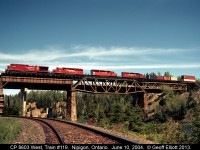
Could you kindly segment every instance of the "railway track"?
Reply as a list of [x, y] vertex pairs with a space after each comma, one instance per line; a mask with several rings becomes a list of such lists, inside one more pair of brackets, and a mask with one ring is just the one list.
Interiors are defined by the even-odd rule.
[[[111, 134], [83, 125], [76, 123], [60, 120], [45, 119], [45, 121], [49, 122], [50, 123], [54, 126], [54, 125], [56, 126], [58, 131], [60, 131], [62, 137], [64, 137], [64, 142], [67, 144], [139, 144], [138, 142], [127, 139]], [[67, 130], [63, 130], [63, 125], [66, 129]], [[61, 125], [60, 126], [60, 127], [57, 126]], [[71, 133], [73, 134], [70, 134]], [[69, 135], [71, 136], [68, 136]]]
[[44, 130], [46, 137], [46, 144], [132, 144], [130, 145], [136, 144], [140, 144], [140, 143], [111, 134], [83, 125], [76, 123], [60, 120], [49, 119], [33, 118], [25, 117], [25, 119], [32, 119], [40, 123]]
[[[44, 131], [46, 138], [45, 140], [46, 144], [65, 144], [62, 138], [59, 134], [57, 130], [49, 123], [41, 119], [33, 118], [24, 118], [26, 119], [30, 119], [35, 121], [41, 125]], [[25, 117], [21, 117], [19, 118], [23, 118]]]

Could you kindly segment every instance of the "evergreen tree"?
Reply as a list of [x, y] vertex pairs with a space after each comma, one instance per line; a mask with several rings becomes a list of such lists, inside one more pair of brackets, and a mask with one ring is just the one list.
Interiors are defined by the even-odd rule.
[[162, 76], [161, 72], [159, 71], [158, 70], [157, 76]]
[[169, 76], [170, 78], [171, 75], [169, 71], [166, 71], [164, 74], [164, 76]]

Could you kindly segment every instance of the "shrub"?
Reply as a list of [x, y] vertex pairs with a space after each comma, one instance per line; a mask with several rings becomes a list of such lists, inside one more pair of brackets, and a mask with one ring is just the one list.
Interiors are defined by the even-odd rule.
[[0, 144], [12, 144], [15, 139], [19, 133], [20, 133], [22, 129], [22, 125], [21, 122], [17, 121], [16, 119], [10, 118], [6, 118], [0, 117]]

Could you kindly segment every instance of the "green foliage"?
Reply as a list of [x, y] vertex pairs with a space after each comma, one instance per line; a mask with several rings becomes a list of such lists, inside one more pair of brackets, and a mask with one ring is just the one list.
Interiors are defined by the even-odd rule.
[[36, 101], [37, 103], [37, 108], [43, 108], [45, 109], [51, 107], [51, 103], [54, 101], [55, 102], [61, 101], [63, 99], [63, 95], [58, 91], [44, 91], [46, 92], [42, 91], [31, 91], [28, 95], [27, 102], [31, 102]]
[[169, 76], [170, 78], [171, 75], [169, 71], [166, 71], [164, 74], [164, 76]]
[[163, 87], [163, 93], [166, 95], [159, 101], [160, 106], [156, 108], [156, 119], [157, 119], [162, 122], [165, 122], [167, 119], [167, 117], [171, 117], [176, 120], [180, 120], [184, 118], [187, 112], [187, 99], [181, 97], [173, 92], [173, 91], [166, 87]]
[[160, 111], [157, 111], [156, 115], [155, 115], [157, 119], [161, 122], [166, 122], [167, 120], [167, 116], [166, 112], [161, 109]]
[[[66, 101], [66, 96], [67, 96], [66, 92], [54, 91], [29, 91], [31, 92], [27, 93], [27, 103], [30, 102], [36, 102], [36, 105], [38, 109], [41, 109], [46, 110], [46, 108], [50, 108], [54, 101], [55, 102]], [[19, 92], [18, 94], [11, 96], [5, 96], [4, 114], [5, 116], [12, 115], [17, 115], [17, 116], [21, 115], [22, 106], [21, 101], [21, 95]], [[62, 111], [60, 114], [55, 110], [53, 110], [53, 114], [51, 114], [55, 117], [59, 115], [66, 116], [64, 113], [64, 107], [62, 107]], [[28, 110], [31, 110], [35, 108], [33, 108], [28, 108]], [[56, 109], [55, 106], [54, 109]]]
[[[145, 122], [142, 108], [137, 106], [135, 108], [133, 105], [133, 98], [129, 95], [91, 94], [76, 92], [77, 109], [77, 113], [78, 121], [84, 123], [88, 123], [88, 120], [93, 120], [95, 125], [97, 125], [107, 129], [115, 129], [124, 133], [129, 134], [134, 132], [134, 134], [138, 134], [144, 138], [155, 141], [159, 143], [168, 143], [172, 144], [179, 143], [200, 143], [200, 107], [198, 103], [199, 97], [199, 93], [189, 93], [189, 95], [185, 92], [183, 97], [178, 93], [174, 93], [169, 87], [163, 86], [163, 95], [161, 100], [156, 104], [160, 104], [155, 108], [155, 114], [154, 118]], [[56, 108], [56, 102], [66, 102], [66, 92], [50, 91], [32, 91], [27, 94], [27, 102], [31, 102], [35, 101], [38, 103], [37, 106], [44, 109], [48, 107], [52, 108], [52, 117], [62, 116], [67, 119], [69, 118], [66, 113], [66, 103], [63, 103], [61, 107], [63, 109], [59, 112]], [[20, 100], [20, 93], [14, 96], [6, 97], [5, 104], [5, 111], [7, 115], [11, 114], [15, 114], [19, 115], [21, 107]], [[192, 129], [191, 133], [186, 133], [186, 129], [183, 128], [181, 121], [189, 118], [187, 117], [190, 116], [191, 120], [190, 124]]]
[[149, 75], [153, 75], [156, 76], [156, 73], [152, 72], [150, 73], [149, 74]]
[[119, 124], [124, 123], [124, 125], [128, 130], [135, 131], [140, 131], [140, 127], [143, 121], [143, 116], [142, 109], [138, 107], [133, 107], [132, 104], [132, 99], [133, 98], [128, 95], [108, 95], [88, 94], [78, 94], [77, 97], [77, 108], [78, 120], [82, 122], [86, 122], [83, 120], [86, 120], [90, 118], [94, 118], [101, 127], [108, 128], [115, 124]]
[[188, 98], [187, 103], [187, 107], [188, 109], [193, 108], [195, 107], [197, 103], [196, 102], [194, 99], [193, 94], [192, 96], [192, 92], [190, 92]]
[[[184, 95], [179, 95], [173, 92], [168, 89], [164, 88], [164, 91], [165, 95], [159, 103], [160, 105], [156, 108], [156, 112], [155, 119], [159, 120], [159, 122], [164, 123], [163, 129], [162, 136], [158, 139], [153, 138], [152, 134], [156, 134], [155, 133], [150, 133], [150, 138], [155, 140], [159, 142], [160, 143], [171, 143], [175, 144], [179, 143], [186, 144], [190, 143], [191, 144], [199, 144], [200, 142], [200, 104], [197, 104], [197, 102], [198, 94], [195, 95], [195, 93], [190, 92], [188, 96], [187, 96], [186, 92]], [[186, 125], [181, 121], [187, 119], [187, 121], [190, 121], [187, 126], [188, 127], [183, 127]]]
[[124, 117], [124, 113], [122, 109], [122, 108], [119, 103], [118, 104], [114, 104], [110, 107], [112, 108], [110, 113], [109, 116], [110, 118], [112, 123], [119, 123], [123, 121], [124, 121], [125, 115]]
[[99, 125], [101, 127], [105, 128], [106, 129], [110, 129], [111, 127], [111, 125], [109, 119], [105, 118], [104, 118], [100, 120]]
[[190, 141], [192, 144], [200, 144], [200, 104], [198, 104], [194, 111], [195, 112], [194, 115], [194, 121], [191, 123], [193, 123], [193, 127], [192, 132], [193, 130], [192, 135]]
[[129, 107], [126, 111], [126, 121], [130, 122], [129, 123], [128, 129], [132, 131], [139, 132], [142, 124], [143, 124], [143, 119], [144, 121], [143, 117], [143, 113], [141, 108], [139, 107]]
[[172, 91], [167, 87], [163, 87], [164, 96], [163, 97], [159, 104], [160, 104], [156, 109], [155, 120], [144, 122], [144, 117], [142, 112], [142, 108], [138, 107], [133, 107], [132, 102], [132, 97], [125, 95], [104, 95], [86, 94], [82, 93], [77, 95], [77, 103], [78, 119], [85, 123], [91, 117], [97, 121], [96, 125], [98, 125], [104, 128], [108, 129], [120, 127], [118, 130], [124, 133], [129, 134], [129, 132], [135, 132], [139, 134], [139, 135], [143, 135], [146, 139], [155, 141], [159, 143], [168, 143], [172, 144], [181, 143], [192, 143], [191, 140], [193, 140], [193, 143], [197, 143], [200, 135], [200, 130], [199, 128], [200, 124], [198, 121], [194, 122], [194, 126], [193, 130], [195, 131], [191, 137], [180, 127], [182, 127], [179, 121], [185, 118], [188, 109], [187, 104], [188, 99], [193, 100], [193, 99], [186, 97], [182, 97]]
[[172, 144], [182, 144], [186, 143], [187, 139], [186, 135], [183, 131], [182, 133], [180, 129], [180, 124], [173, 120], [169, 119], [168, 118], [168, 122], [164, 125], [163, 130], [163, 137], [160, 142], [161, 143], [170, 144], [174, 143]]
[[4, 114], [2, 115], [7, 116], [12, 115], [19, 116], [21, 113], [21, 108], [22, 108], [20, 99], [20, 95], [18, 94], [14, 95], [16, 96], [5, 96], [5, 101], [4, 110]]
[[158, 76], [162, 76], [161, 72], [159, 70], [157, 73]]
[[169, 116], [170, 116], [175, 119], [183, 119], [186, 114], [186, 102], [182, 99], [180, 99], [180, 97], [176, 95], [174, 96], [166, 102], [166, 112], [168, 115]]
[[22, 126], [21, 122], [18, 121], [12, 118], [8, 118], [0, 117], [0, 144], [13, 144], [13, 142], [17, 136], [21, 131], [22, 130]]

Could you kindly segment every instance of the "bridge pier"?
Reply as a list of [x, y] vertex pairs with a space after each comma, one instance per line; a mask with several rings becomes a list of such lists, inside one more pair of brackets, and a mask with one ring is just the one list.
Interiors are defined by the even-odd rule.
[[132, 95], [131, 93], [132, 98], [132, 102], [133, 106], [137, 106], [138, 104], [138, 97], [137, 93], [133, 93]]
[[67, 90], [67, 113], [69, 117], [70, 120], [73, 121], [77, 121], [77, 117], [76, 104], [75, 90]]
[[4, 99], [3, 88], [1, 80], [0, 81], [0, 115], [4, 114], [3, 113], [4, 103]]
[[148, 103], [147, 99], [148, 93], [146, 92], [139, 92], [137, 93], [131, 94], [132, 98], [133, 102], [132, 100], [133, 106], [137, 106], [138, 105], [143, 108], [144, 116], [146, 120], [147, 115], [147, 111]]
[[27, 88], [23, 88], [22, 90], [21, 88], [21, 100], [22, 104], [21, 102], [22, 106], [22, 116], [25, 117], [26, 115], [26, 96], [28, 89]]
[[144, 112], [146, 112], [148, 106], [148, 102], [147, 99], [148, 93], [144, 92], [141, 92], [132, 94], [131, 93], [132, 99], [133, 106], [137, 106], [138, 105], [144, 109]]

